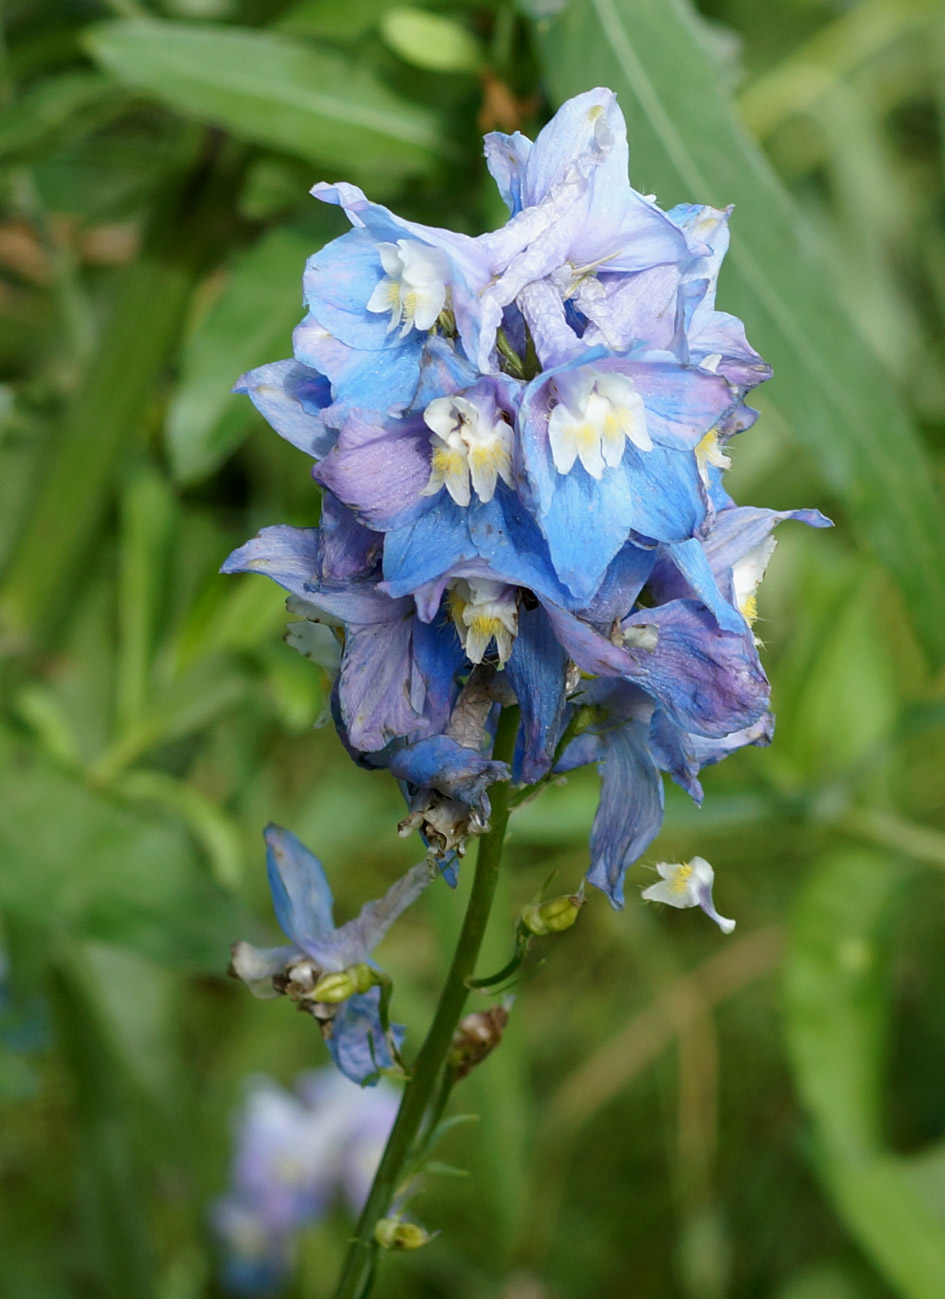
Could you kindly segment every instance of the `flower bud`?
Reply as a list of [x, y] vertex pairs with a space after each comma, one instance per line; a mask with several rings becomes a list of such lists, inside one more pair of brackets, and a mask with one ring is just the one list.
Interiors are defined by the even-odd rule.
[[322, 976], [308, 995], [309, 999], [320, 1003], [337, 1004], [356, 994], [365, 993], [380, 981], [376, 972], [366, 963], [361, 962], [342, 971], [329, 973]]
[[566, 930], [574, 924], [585, 900], [580, 894], [556, 896], [541, 903], [526, 905], [521, 914], [520, 923], [530, 934], [541, 936]]
[[431, 1238], [430, 1234], [419, 1224], [403, 1221], [396, 1217], [379, 1219], [374, 1228], [374, 1237], [378, 1245], [385, 1249], [406, 1251], [418, 1249], [427, 1243]]

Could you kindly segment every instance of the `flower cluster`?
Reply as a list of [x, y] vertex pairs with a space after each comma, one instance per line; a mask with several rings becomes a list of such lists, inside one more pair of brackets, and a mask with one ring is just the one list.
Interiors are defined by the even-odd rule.
[[290, 1266], [297, 1232], [325, 1215], [339, 1191], [355, 1214], [363, 1204], [398, 1106], [397, 1092], [388, 1085], [363, 1093], [332, 1070], [302, 1074], [292, 1093], [265, 1077], [251, 1079], [236, 1125], [230, 1189], [213, 1205], [212, 1224], [223, 1254], [222, 1286], [226, 1292], [238, 1295], [268, 1293], [283, 1280]]
[[[316, 185], [315, 197], [343, 208], [353, 228], [309, 259], [303, 276], [306, 316], [294, 334], [294, 358], [249, 372], [238, 384], [279, 433], [312, 458], [324, 499], [318, 528], [270, 527], [228, 557], [224, 571], [262, 571], [289, 591], [290, 643], [335, 673], [331, 708], [341, 739], [358, 763], [389, 770], [401, 783], [410, 810], [403, 827], [417, 829], [448, 872], [465, 840], [489, 821], [488, 785], [505, 778], [528, 786], [586, 763], [598, 764], [602, 795], [591, 833], [589, 880], [621, 906], [625, 869], [643, 853], [661, 827], [663, 771], [700, 800], [699, 770], [742, 745], [767, 743], [772, 731], [767, 683], [752, 628], [756, 589], [774, 545], [772, 528], [787, 517], [824, 527], [819, 513], [737, 507], [722, 485], [729, 441], [755, 421], [745, 394], [770, 374], [736, 318], [715, 308], [716, 277], [727, 246], [729, 211], [687, 204], [665, 212], [629, 185], [625, 125], [612, 91], [596, 88], [567, 102], [533, 142], [518, 134], [486, 137], [486, 160], [511, 213], [504, 227], [476, 238], [403, 220], [349, 184]], [[513, 701], [522, 715], [512, 767], [490, 756], [497, 710]]]

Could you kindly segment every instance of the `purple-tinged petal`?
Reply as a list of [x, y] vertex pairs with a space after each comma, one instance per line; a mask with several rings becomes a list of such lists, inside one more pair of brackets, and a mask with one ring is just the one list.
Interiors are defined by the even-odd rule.
[[776, 525], [784, 520], [795, 520], [816, 528], [824, 528], [834, 526], [819, 510], [805, 509], [779, 511], [750, 507], [729, 507], [716, 513], [702, 543], [713, 572], [720, 582], [738, 561], [766, 540]]
[[516, 300], [528, 325], [536, 352], [543, 369], [561, 366], [573, 360], [586, 351], [586, 347], [567, 321], [565, 309], [560, 292], [547, 280], [543, 279], [528, 285], [521, 291]]
[[662, 781], [647, 744], [648, 727], [642, 722], [629, 722], [602, 735], [602, 753], [598, 763], [601, 780], [601, 796], [591, 833], [591, 866], [587, 875], [588, 880], [607, 894], [613, 906], [619, 910], [623, 905], [623, 880], [626, 870], [646, 849], [660, 831], [663, 813], [663, 794]]
[[698, 777], [700, 764], [695, 755], [691, 735], [672, 723], [660, 708], [654, 712], [650, 725], [649, 746], [654, 759], [661, 770], [666, 771], [677, 784], [686, 791], [697, 805], [702, 806], [704, 793]]
[[625, 636], [636, 627], [656, 627], [658, 639], [655, 649], [628, 650], [635, 663], [632, 679], [660, 704], [674, 723], [695, 734], [716, 739], [756, 722], [768, 705], [769, 687], [750, 634], [739, 636], [719, 631], [713, 616], [692, 601], [673, 601], [661, 607], [644, 610], [625, 619], [622, 625]]
[[397, 751], [391, 756], [390, 769], [394, 775], [419, 789], [435, 789], [448, 797], [476, 808], [481, 808], [485, 793], [489, 786], [497, 781], [509, 779], [510, 773], [507, 763], [492, 760], [457, 743], [445, 735], [436, 735], [419, 741]]
[[688, 737], [694, 757], [700, 768], [717, 763], [737, 749], [750, 745], [760, 747], [764, 747], [770, 744], [774, 733], [775, 719], [771, 713], [765, 711], [759, 719], [750, 726], [740, 729], [718, 739], [712, 739], [693, 734]]
[[656, 638], [652, 648], [628, 648], [612, 643], [592, 627], [553, 605], [544, 605], [559, 639], [581, 670], [605, 676], [622, 677], [646, 691], [682, 729], [715, 739], [755, 722], [767, 707], [768, 685], [750, 635], [737, 636], [719, 631], [711, 615], [693, 602], [680, 600], [632, 615], [622, 623], [625, 637], [637, 627]]
[[321, 580], [340, 582], [353, 578], [368, 577], [379, 565], [383, 539], [375, 532], [363, 526], [356, 517], [329, 493], [322, 496], [320, 523], [320, 555], [318, 572]]
[[573, 297], [574, 304], [590, 323], [583, 336], [585, 347], [604, 345], [611, 351], [623, 352], [640, 343], [649, 349], [675, 351], [677, 303], [680, 281], [679, 267], [674, 264], [661, 264], [626, 275], [601, 274], [583, 281], [578, 287]]
[[292, 593], [306, 599], [310, 597], [311, 582], [319, 563], [319, 530], [315, 528], [299, 529], [283, 524], [262, 529], [257, 536], [232, 552], [221, 566], [221, 572], [228, 574], [239, 572], [261, 572]]
[[506, 669], [521, 710], [520, 750], [517, 755], [515, 781], [528, 785], [535, 783], [550, 770], [561, 733], [566, 704], [565, 686], [569, 660], [543, 611], [539, 608], [519, 611], [518, 631]]
[[349, 627], [338, 682], [338, 695], [343, 722], [350, 744], [356, 749], [369, 752], [381, 749], [393, 739], [429, 728], [423, 713], [426, 690], [424, 676], [415, 663], [412, 651], [414, 616], [404, 616], [367, 626]]
[[382, 592], [370, 581], [343, 581], [321, 580], [319, 574], [322, 557], [319, 528], [299, 529], [283, 524], [264, 529], [254, 538], [232, 553], [223, 564], [221, 571], [227, 573], [246, 571], [263, 573], [294, 595], [333, 619], [361, 626], [402, 621], [411, 611], [410, 602], [394, 600]]
[[315, 943], [311, 954], [323, 971], [339, 971], [366, 961], [399, 916], [425, 890], [431, 879], [430, 871], [424, 862], [408, 871], [389, 888], [382, 898], [366, 903], [356, 917]]
[[276, 916], [281, 928], [294, 943], [306, 952], [312, 944], [333, 932], [332, 910], [333, 906], [332, 892], [320, 861], [288, 830], [270, 823], [264, 831], [267, 853], [267, 870]]
[[430, 430], [419, 416], [392, 422], [369, 412], [357, 411], [346, 420], [335, 448], [315, 470], [315, 478], [327, 487], [369, 527], [385, 531], [407, 525], [430, 506], [430, 500], [421, 495], [430, 478]]

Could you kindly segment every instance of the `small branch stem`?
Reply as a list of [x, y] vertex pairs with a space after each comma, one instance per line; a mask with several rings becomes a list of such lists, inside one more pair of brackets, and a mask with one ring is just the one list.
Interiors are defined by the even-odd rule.
[[[416, 1059], [412, 1075], [405, 1087], [400, 1108], [347, 1254], [334, 1299], [365, 1299], [371, 1287], [377, 1248], [374, 1239], [374, 1225], [388, 1214], [401, 1183], [404, 1169], [440, 1081], [446, 1057], [468, 994], [467, 982], [473, 975], [496, 887], [509, 812], [509, 785], [499, 782], [491, 788], [491, 830], [479, 840], [474, 881], [458, 942], [430, 1029]], [[508, 708], [501, 713], [492, 756], [499, 760], [511, 761], [518, 725], [518, 709]]]

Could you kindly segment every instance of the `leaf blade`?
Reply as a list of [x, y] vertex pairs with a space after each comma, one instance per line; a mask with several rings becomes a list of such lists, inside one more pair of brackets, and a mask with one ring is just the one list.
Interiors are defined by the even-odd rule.
[[408, 174], [456, 152], [441, 130], [436, 115], [404, 101], [364, 68], [341, 54], [322, 50], [288, 36], [251, 30], [133, 19], [102, 24], [86, 32], [85, 44], [100, 65], [173, 108], [225, 128], [242, 137], [282, 150], [323, 165], [389, 174]]

